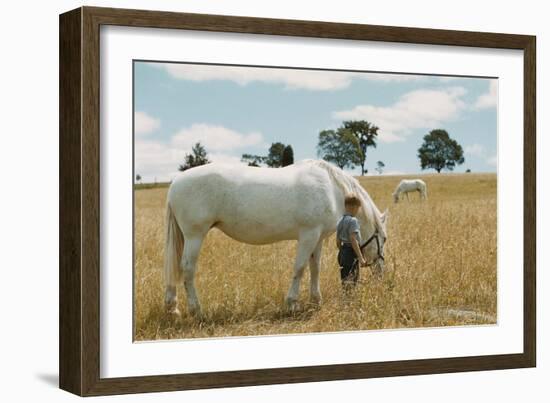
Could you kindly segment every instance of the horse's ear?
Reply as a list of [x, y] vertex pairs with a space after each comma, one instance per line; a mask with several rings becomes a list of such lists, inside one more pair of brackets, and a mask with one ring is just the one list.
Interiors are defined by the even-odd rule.
[[385, 224], [386, 224], [388, 216], [389, 216], [389, 212], [387, 208], [386, 208], [384, 212], [381, 216], [381, 222]]

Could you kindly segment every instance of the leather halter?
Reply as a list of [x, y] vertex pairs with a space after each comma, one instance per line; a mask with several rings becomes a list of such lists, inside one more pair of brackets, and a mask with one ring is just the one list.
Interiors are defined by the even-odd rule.
[[369, 264], [367, 262], [367, 265], [371, 265], [378, 262], [378, 260], [380, 260], [385, 261], [384, 256], [382, 252], [381, 251], [381, 247], [380, 242], [378, 236], [379, 235], [378, 230], [374, 230], [376, 231], [361, 245], [360, 246], [361, 252], [370, 243], [374, 240], [376, 241], [377, 249], [377, 257], [373, 262]]

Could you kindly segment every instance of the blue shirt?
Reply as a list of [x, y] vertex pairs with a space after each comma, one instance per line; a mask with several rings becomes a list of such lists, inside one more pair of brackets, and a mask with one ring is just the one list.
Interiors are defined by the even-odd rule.
[[349, 213], [345, 213], [342, 218], [338, 222], [336, 232], [337, 239], [341, 242], [346, 243], [351, 243], [351, 234], [356, 232], [358, 242], [361, 243], [361, 239], [360, 228], [358, 220]]

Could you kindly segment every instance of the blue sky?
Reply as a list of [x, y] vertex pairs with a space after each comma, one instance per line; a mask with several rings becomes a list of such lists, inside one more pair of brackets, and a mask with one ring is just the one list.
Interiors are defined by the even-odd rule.
[[[496, 163], [498, 79], [463, 78], [375, 73], [322, 71], [253, 67], [141, 62], [134, 62], [135, 140], [135, 171], [145, 182], [170, 180], [177, 172], [177, 168], [193, 144], [199, 141], [205, 146], [212, 161], [239, 164], [243, 153], [266, 155], [270, 144], [277, 141], [293, 145], [295, 160], [317, 157], [318, 134], [321, 130], [338, 128], [344, 120], [368, 120], [380, 128], [377, 149], [368, 148], [366, 168], [373, 174], [377, 161], [383, 160], [387, 174], [422, 172], [417, 155], [423, 136], [433, 129], [443, 128], [462, 145], [465, 151], [465, 163], [457, 168], [455, 172], [463, 172], [468, 168], [475, 172], [496, 172]], [[351, 172], [358, 173], [361, 169], [357, 168]]]

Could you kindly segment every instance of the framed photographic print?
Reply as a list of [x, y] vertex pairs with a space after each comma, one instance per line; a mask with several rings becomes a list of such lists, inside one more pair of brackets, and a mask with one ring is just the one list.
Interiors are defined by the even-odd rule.
[[536, 363], [535, 284], [536, 191], [535, 118], [535, 36], [84, 7], [60, 15], [60, 388], [82, 396], [531, 367]]

